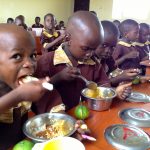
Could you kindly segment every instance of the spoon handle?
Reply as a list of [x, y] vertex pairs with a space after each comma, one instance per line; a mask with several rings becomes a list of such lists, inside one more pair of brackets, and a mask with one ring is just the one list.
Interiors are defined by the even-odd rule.
[[78, 75], [79, 78], [83, 80], [86, 84], [86, 86], [89, 82], [86, 78], [81, 75]]

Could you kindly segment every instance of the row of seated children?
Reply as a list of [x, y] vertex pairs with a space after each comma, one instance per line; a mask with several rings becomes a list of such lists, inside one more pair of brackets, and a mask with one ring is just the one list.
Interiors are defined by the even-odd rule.
[[[20, 15], [16, 17], [15, 20], [12, 18], [8, 18], [7, 21], [8, 24], [13, 24], [14, 23], [20, 26], [23, 26], [25, 30], [26, 28], [27, 30], [27, 25], [25, 23], [25, 17], [22, 15]], [[35, 16], [35, 23], [30, 27], [35, 28], [43, 28], [44, 26], [44, 25], [40, 23], [41, 19], [38, 15], [36, 18]], [[65, 28], [64, 21], [60, 21], [58, 25], [56, 20], [55, 18], [55, 26], [56, 30], [64, 30]]]
[[148, 57], [147, 53], [149, 53], [149, 49], [146, 49], [149, 47], [145, 44], [148, 40], [150, 30], [149, 29], [149, 25], [143, 23], [139, 25], [136, 21], [130, 19], [126, 19], [128, 20], [124, 20], [119, 26], [119, 30], [121, 35], [121, 38], [118, 42], [113, 53], [113, 57], [115, 61], [116, 66], [123, 70], [126, 69], [137, 68], [141, 70], [142, 70], [143, 75], [145, 72], [144, 67], [142, 67], [140, 63], [145, 60], [149, 58]]
[[12, 18], [8, 18], [7, 21], [8, 24], [15, 24], [19, 26], [22, 26], [26, 31], [28, 29], [27, 25], [25, 23], [25, 17], [22, 15], [20, 15], [16, 17], [15, 20]]
[[[32, 25], [33, 32], [34, 31], [39, 33], [35, 33], [41, 36], [40, 40], [41, 42], [42, 48], [43, 46], [42, 53], [47, 53], [47, 52], [55, 50], [61, 44], [63, 39], [64, 39], [64, 31], [65, 27], [64, 26], [64, 22], [62, 21], [57, 25], [56, 19], [54, 15], [49, 13], [44, 16], [44, 27], [40, 22], [40, 17], [36, 17], [35, 20], [35, 24]], [[27, 30], [27, 27], [29, 31], [29, 29], [24, 22], [25, 22], [25, 20], [24, 16], [20, 15], [16, 17], [14, 23], [19, 26], [23, 26], [23, 28]], [[7, 23], [13, 23], [13, 19], [12, 18], [8, 18]], [[41, 30], [36, 31], [34, 28], [41, 28]], [[60, 31], [57, 31], [58, 30]]]
[[[79, 74], [81, 74], [87, 78], [88, 80], [92, 80], [100, 84], [108, 83], [110, 86], [110, 82], [101, 65], [90, 59], [91, 56], [98, 46], [102, 44], [103, 38], [103, 31], [100, 23], [97, 17], [86, 11], [80, 11], [73, 14], [69, 20], [66, 29], [68, 38], [66, 40], [56, 51], [50, 52], [44, 55], [38, 60], [36, 69], [35, 46], [35, 42], [32, 36], [22, 28], [14, 25], [2, 24], [0, 26], [0, 35], [1, 39], [0, 44], [0, 49], [1, 53], [0, 58], [0, 86], [1, 90], [0, 107], [1, 117], [3, 114], [9, 107], [11, 111], [10, 113], [13, 115], [14, 122], [10, 124], [4, 123], [0, 123], [0, 128], [1, 132], [0, 139], [0, 146], [2, 150], [6, 150], [16, 139], [20, 135], [21, 129], [20, 123], [23, 117], [18, 118], [18, 114], [14, 114], [12, 107], [15, 108], [19, 108], [18, 103], [24, 101], [39, 101], [33, 104], [32, 108], [37, 114], [47, 112], [54, 106], [62, 101], [66, 105], [67, 109], [69, 109], [75, 106], [79, 103], [80, 95], [81, 90], [86, 87], [85, 83], [81, 81], [78, 77]], [[50, 81], [46, 79], [20, 85], [20, 80], [24, 77], [33, 74], [39, 78], [44, 78], [47, 76], [51, 77]], [[130, 92], [130, 84], [126, 84], [118, 87], [116, 90], [119, 98], [124, 99]], [[58, 92], [51, 93], [43, 89], [42, 84], [44, 82], [49, 82], [53, 83]], [[70, 67], [66, 67], [66, 64], [70, 64]], [[22, 106], [23, 107], [23, 104], [19, 104]], [[84, 30], [86, 27], [86, 31]]]

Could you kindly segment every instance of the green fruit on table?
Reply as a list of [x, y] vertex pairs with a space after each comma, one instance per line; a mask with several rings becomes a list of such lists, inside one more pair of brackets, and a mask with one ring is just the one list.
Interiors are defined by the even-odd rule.
[[89, 114], [89, 110], [86, 106], [82, 105], [78, 105], [75, 109], [75, 115], [77, 119], [82, 119], [80, 120], [88, 118]]
[[132, 84], [139, 84], [140, 82], [140, 77], [135, 77], [132, 82]]
[[26, 140], [23, 140], [19, 142], [13, 147], [13, 150], [32, 150], [32, 148], [34, 145], [35, 144], [30, 141]]

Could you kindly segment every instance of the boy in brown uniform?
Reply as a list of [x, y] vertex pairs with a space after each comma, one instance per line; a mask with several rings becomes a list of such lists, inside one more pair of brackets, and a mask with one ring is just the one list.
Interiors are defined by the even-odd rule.
[[[115, 66], [115, 62], [112, 56], [112, 54], [113, 52], [119, 37], [119, 32], [117, 28], [112, 22], [105, 20], [101, 22], [104, 30], [104, 39], [103, 44], [98, 47], [95, 52], [95, 57], [97, 57], [102, 65], [103, 65], [104, 69], [108, 76], [112, 71], [113, 71], [117, 69], [117, 66]], [[111, 84], [111, 85], [115, 86], [119, 84], [120, 82], [127, 81], [132, 81], [137, 74], [138, 74], [138, 70], [132, 69], [128, 69], [130, 70], [124, 70], [119, 76], [119, 74], [115, 77], [110, 78]]]
[[[39, 77], [47, 76], [51, 77], [57, 74], [56, 78], [51, 78], [51, 80], [60, 83], [55, 85], [56, 88], [60, 94], [63, 102], [66, 106], [69, 109], [75, 106], [79, 103], [80, 95], [82, 89], [85, 88], [85, 84], [78, 76], [80, 73], [89, 80], [97, 82], [99, 85], [109, 83], [108, 78], [100, 64], [96, 64], [91, 58], [92, 52], [102, 43], [103, 37], [103, 30], [99, 21], [97, 17], [91, 13], [87, 11], [79, 11], [75, 13], [70, 17], [67, 26], [66, 30], [67, 38], [67, 42], [62, 44], [56, 51], [48, 53], [49, 54], [44, 55], [39, 59], [36, 72], [36, 76]], [[125, 87], [121, 87], [121, 93], [119, 87], [119, 95], [124, 98], [126, 94], [126, 86], [129, 87], [126, 84]], [[66, 67], [66, 63], [70, 65], [70, 67]]]
[[[140, 26], [139, 32], [139, 36], [138, 41], [133, 43], [138, 50], [141, 56], [142, 60], [144, 60], [144, 62], [149, 59], [149, 55], [150, 51], [149, 45], [147, 45], [147, 42], [149, 37], [149, 33], [150, 29], [148, 24], [144, 23], [141, 23]], [[142, 71], [143, 75], [145, 74], [146, 70], [146, 66], [142, 66]], [[142, 65], [142, 62], [141, 63]]]
[[5, 24], [0, 24], [0, 54], [1, 52], [0, 59], [0, 134], [0, 150], [6, 150], [11, 145], [16, 143], [17, 141], [21, 140], [22, 132], [22, 124], [27, 118], [27, 112], [30, 107], [31, 103], [27, 102], [21, 102], [24, 101], [36, 101], [41, 98], [41, 97], [46, 91], [42, 86], [42, 82], [48, 82], [45, 80], [41, 80], [28, 83], [20, 85], [20, 80], [26, 76], [33, 74], [36, 66], [36, 57], [35, 42], [32, 36], [26, 31], [22, 28], [15, 25]]
[[129, 19], [128, 19], [124, 21], [119, 26], [122, 38], [119, 42], [118, 42], [113, 54], [113, 57], [117, 66], [121, 69], [125, 70], [126, 69], [134, 69], [141, 68], [140, 63], [141, 59], [142, 59], [138, 51], [132, 44], [134, 42], [138, 39], [139, 33], [139, 26], [137, 22], [133, 20]]
[[55, 28], [55, 18], [53, 14], [46, 14], [44, 17], [44, 27], [43, 31], [41, 35], [41, 43], [43, 46], [42, 52], [43, 54], [49, 52], [49, 51], [53, 51], [57, 49], [60, 44], [61, 44], [64, 37], [64, 35], [61, 35], [60, 32], [56, 31]]

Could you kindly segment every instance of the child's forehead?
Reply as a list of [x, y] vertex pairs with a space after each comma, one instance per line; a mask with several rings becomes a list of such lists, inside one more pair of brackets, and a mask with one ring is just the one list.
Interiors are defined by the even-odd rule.
[[30, 41], [32, 40], [32, 36], [25, 30], [21, 27], [14, 25], [12, 25], [0, 24], [0, 47], [3, 47], [3, 45], [5, 46], [7, 42], [7, 45], [11, 44], [11, 46], [19, 43], [21, 44], [22, 43], [25, 41], [25, 42], [30, 44], [31, 43]]
[[54, 20], [54, 16], [51, 15], [47, 15], [45, 19], [49, 19], [49, 18]]

